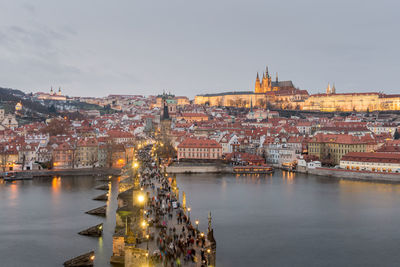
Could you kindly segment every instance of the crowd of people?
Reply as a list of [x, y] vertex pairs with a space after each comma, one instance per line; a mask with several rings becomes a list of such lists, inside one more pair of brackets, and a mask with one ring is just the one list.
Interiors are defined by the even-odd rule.
[[145, 208], [145, 216], [148, 222], [148, 225], [153, 227], [156, 233], [151, 234], [151, 237], [155, 239], [156, 244], [156, 248], [150, 255], [150, 260], [152, 265], [161, 264], [166, 267], [193, 266], [208, 266], [210, 250], [206, 246], [206, 239], [205, 235], [192, 225], [191, 221], [178, 201], [171, 184], [170, 178], [160, 171], [156, 164], [150, 155], [150, 146], [140, 151], [139, 156], [141, 163], [141, 167], [139, 173], [141, 178], [140, 183], [142, 189], [146, 191], [147, 197]]

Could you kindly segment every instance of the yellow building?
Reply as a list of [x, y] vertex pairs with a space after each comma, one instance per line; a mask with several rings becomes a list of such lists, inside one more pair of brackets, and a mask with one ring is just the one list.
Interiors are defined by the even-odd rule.
[[251, 103], [256, 107], [267, 107], [268, 104], [273, 105], [279, 108], [288, 108], [290, 103], [290, 108], [295, 109], [298, 105], [299, 109], [301, 106], [294, 102], [304, 100], [308, 95], [307, 91], [296, 89], [291, 81], [278, 81], [278, 74], [275, 81], [272, 80], [267, 67], [266, 72], [262, 74], [262, 79], [261, 81], [257, 72], [254, 91], [245, 91], [231, 92], [212, 94], [196, 95], [194, 103], [200, 105], [221, 106], [250, 107]]
[[336, 93], [336, 89], [333, 84], [332, 88], [329, 84], [325, 94], [319, 94], [309, 95], [306, 90], [300, 90], [294, 87], [292, 81], [278, 81], [278, 75], [273, 82], [267, 68], [261, 79], [257, 73], [254, 91], [228, 92], [224, 93], [199, 95], [195, 96], [194, 103], [199, 105], [222, 106], [250, 107], [251, 101], [255, 107], [265, 107], [269, 106], [281, 109], [293, 109], [310, 111], [333, 112], [339, 111], [348, 112], [359, 111], [357, 112], [377, 111], [400, 110], [400, 95], [388, 95], [376, 92], [364, 93]]
[[387, 95], [379, 93], [373, 92], [368, 93], [352, 93], [330, 94], [318, 94], [312, 95], [303, 102], [301, 104], [301, 110], [315, 111], [330, 112], [341, 111], [346, 112], [359, 111], [357, 112], [376, 111], [400, 110], [400, 95]]
[[369, 139], [365, 139], [361, 137], [343, 134], [322, 134], [322, 133], [314, 136], [308, 143], [308, 154], [315, 156], [319, 158], [321, 162], [334, 164], [335, 165], [339, 164], [342, 156], [350, 152], [370, 152], [369, 149], [373, 148], [374, 142]]
[[76, 153], [76, 159], [75, 163], [77, 167], [94, 167], [96, 164], [98, 160], [98, 143], [96, 139], [94, 138], [84, 138], [86, 139], [81, 139], [77, 142]]
[[340, 162], [340, 167], [344, 169], [352, 170], [369, 171], [377, 172], [400, 173], [400, 154], [394, 153], [349, 153], [344, 156]]

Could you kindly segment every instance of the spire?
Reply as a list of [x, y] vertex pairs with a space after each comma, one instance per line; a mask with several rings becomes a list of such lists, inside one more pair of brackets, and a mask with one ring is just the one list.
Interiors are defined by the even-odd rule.
[[334, 94], [336, 93], [335, 83], [333, 83], [333, 85], [331, 89], [331, 93]]
[[267, 67], [266, 65], [266, 77], [269, 77], [268, 65]]
[[278, 73], [276, 73], [276, 81], [278, 84]]
[[328, 86], [326, 90], [326, 94], [331, 94], [331, 90], [330, 83], [328, 83]]
[[257, 75], [256, 80], [259, 80], [259, 73], [257, 71]]
[[165, 99], [164, 98], [163, 105], [163, 114], [162, 119], [164, 120], [168, 120], [169, 118], [168, 106]]

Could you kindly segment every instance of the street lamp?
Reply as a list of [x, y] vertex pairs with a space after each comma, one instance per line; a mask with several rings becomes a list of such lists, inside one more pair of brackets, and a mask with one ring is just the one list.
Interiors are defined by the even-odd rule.
[[191, 208], [189, 206], [187, 210], [188, 210], [188, 219], [190, 222], [190, 214]]
[[145, 199], [144, 195], [142, 194], [138, 195], [138, 198], [137, 199], [140, 204], [144, 203]]
[[199, 221], [197, 220], [195, 221], [196, 227], [197, 232], [198, 230]]
[[146, 249], [148, 250], [149, 249], [148, 244], [149, 246], [149, 235], [148, 234], [146, 235], [147, 243]]

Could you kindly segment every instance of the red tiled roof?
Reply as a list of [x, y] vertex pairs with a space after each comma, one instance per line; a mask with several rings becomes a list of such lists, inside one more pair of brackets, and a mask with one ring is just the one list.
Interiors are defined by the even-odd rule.
[[358, 138], [360, 137], [344, 134], [324, 134], [320, 133], [311, 138], [309, 142], [312, 143], [328, 143], [349, 144], [361, 144], [374, 143], [373, 139]]
[[178, 145], [178, 148], [222, 148], [222, 147], [217, 141], [210, 139], [200, 139], [190, 138], [186, 138], [183, 142]]
[[370, 162], [374, 162], [391, 163], [400, 163], [400, 154], [387, 153], [371, 152], [351, 152], [349, 153], [348, 153], [342, 157], [342, 160], [347, 161]]

